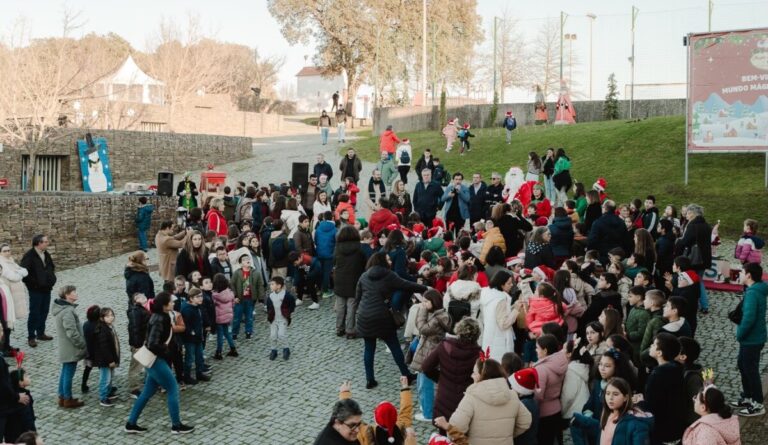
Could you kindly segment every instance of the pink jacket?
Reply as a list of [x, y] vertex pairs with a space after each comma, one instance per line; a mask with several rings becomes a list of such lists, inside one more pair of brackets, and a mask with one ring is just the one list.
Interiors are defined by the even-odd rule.
[[752, 235], [745, 234], [738, 240], [734, 257], [740, 260], [743, 264], [750, 263], [761, 263], [762, 259], [762, 249], [764, 245], [764, 241]]
[[231, 289], [228, 288], [221, 292], [213, 292], [212, 294], [215, 305], [216, 321], [217, 324], [228, 324], [232, 322], [233, 316], [234, 300], [235, 296]]
[[708, 414], [699, 419], [686, 429], [683, 436], [682, 445], [741, 445], [738, 416], [733, 415], [727, 419], [723, 419], [717, 414]]
[[565, 354], [565, 350], [564, 349], [551, 355], [543, 358], [536, 362], [533, 367], [537, 369], [539, 380], [539, 386], [534, 395], [535, 399], [539, 401], [540, 415], [542, 417], [553, 415], [561, 411], [562, 408], [560, 398], [563, 383], [568, 366], [568, 360]]
[[[526, 323], [530, 331], [536, 334], [540, 334], [542, 325], [549, 322], [555, 322], [561, 325], [564, 321], [558, 312], [555, 305], [549, 300], [543, 297], [532, 297], [529, 301], [529, 306], [526, 315]], [[563, 313], [566, 313], [567, 307], [563, 304]]]

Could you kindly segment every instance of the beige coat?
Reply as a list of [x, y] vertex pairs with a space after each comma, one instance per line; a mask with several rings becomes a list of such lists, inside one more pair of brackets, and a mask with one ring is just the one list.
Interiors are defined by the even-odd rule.
[[[481, 263], [486, 264], [486, 257], [492, 246], [498, 246], [503, 250], [501, 251], [506, 251], [506, 246], [504, 238], [500, 231], [499, 227], [493, 227], [485, 233], [480, 254], [479, 259]], [[489, 279], [492, 277], [488, 277]]]
[[469, 441], [472, 445], [508, 445], [513, 443], [513, 439], [526, 431], [530, 427], [532, 420], [531, 414], [520, 401], [517, 394], [509, 388], [507, 380], [503, 378], [495, 378], [473, 384], [468, 387], [462, 400], [450, 419], [449, 424], [457, 430], [467, 434]]
[[444, 308], [430, 313], [420, 305], [416, 317], [416, 326], [420, 335], [419, 343], [410, 366], [413, 371], [421, 372], [421, 365], [423, 361], [439, 344], [443, 339], [450, 328], [450, 317]]
[[159, 230], [155, 238], [155, 244], [157, 248], [159, 272], [160, 276], [166, 281], [173, 281], [175, 277], [175, 265], [178, 252], [184, 245], [187, 233], [183, 231], [175, 235], [167, 235]]

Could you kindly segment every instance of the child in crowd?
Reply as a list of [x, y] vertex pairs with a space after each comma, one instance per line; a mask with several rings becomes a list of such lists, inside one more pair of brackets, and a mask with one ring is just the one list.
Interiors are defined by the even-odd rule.
[[86, 320], [82, 326], [86, 344], [86, 351], [87, 353], [84, 362], [84, 368], [81, 386], [81, 392], [85, 393], [89, 392], [88, 381], [91, 372], [92, 372], [95, 349], [95, 329], [99, 320], [101, 308], [97, 305], [91, 305], [86, 311]]
[[580, 340], [570, 341], [566, 344], [566, 354], [569, 359], [569, 363], [565, 376], [561, 393], [562, 417], [564, 421], [570, 422], [575, 413], [580, 412], [589, 398], [589, 381], [592, 367], [594, 362], [592, 357], [586, 349], [586, 347], [582, 346]]
[[[30, 431], [34, 432], [37, 431], [35, 422], [36, 418], [34, 410], [34, 401], [30, 390], [31, 380], [28, 374], [23, 368], [19, 368], [10, 372], [10, 378], [13, 389], [21, 397], [23, 394], [30, 402], [26, 404], [19, 403], [18, 416], [14, 416], [14, 425], [6, 424], [6, 429], [16, 432], [10, 435], [12, 436], [16, 433], [21, 433]], [[20, 434], [16, 434], [18, 437]]]
[[736, 246], [734, 255], [742, 264], [755, 263], [761, 264], [762, 260], [762, 250], [765, 244], [763, 239], [756, 236], [758, 229], [758, 222], [753, 219], [746, 219], [743, 225], [743, 233]]
[[72, 396], [72, 381], [79, 361], [85, 358], [87, 354], [85, 339], [79, 318], [75, 310], [77, 306], [78, 296], [76, 287], [72, 285], [66, 285], [59, 291], [59, 298], [53, 302], [52, 314], [55, 318], [58, 344], [58, 357], [61, 364], [61, 372], [58, 391], [58, 402], [60, 407], [67, 408], [81, 408], [85, 403]]
[[676, 337], [686, 336], [691, 338], [692, 334], [691, 328], [686, 319], [681, 315], [685, 313], [686, 300], [678, 296], [671, 296], [664, 305], [663, 310], [663, 316], [668, 322], [660, 328], [660, 332], [670, 333]]
[[[516, 356], [517, 360], [510, 362], [503, 366], [507, 371], [509, 376], [508, 380], [511, 387], [519, 396], [520, 401], [531, 414], [531, 424], [528, 430], [514, 438], [515, 445], [536, 445], [538, 435], [540, 412], [539, 405], [534, 396], [535, 391], [539, 388], [539, 384], [538, 371], [534, 368], [528, 368], [522, 369], [522, 362], [520, 358]], [[518, 362], [520, 367], [517, 371], [510, 373], [509, 371], [514, 368], [508, 364]], [[506, 353], [501, 361], [504, 362], [504, 358], [513, 353]]]
[[587, 342], [587, 352], [591, 354], [594, 360], [597, 361], [602, 354], [606, 351], [607, 347], [604, 338], [604, 326], [599, 322], [590, 322], [585, 329]]
[[146, 308], [147, 299], [145, 295], [141, 293], [135, 293], [132, 299], [133, 303], [128, 312], [128, 321], [129, 343], [131, 354], [131, 359], [128, 371], [128, 384], [130, 396], [137, 399], [141, 391], [143, 382], [140, 377], [143, 370], [143, 366], [132, 355], [145, 344], [148, 324], [151, 314]]
[[232, 325], [232, 337], [236, 340], [239, 334], [241, 320], [245, 316], [245, 331], [246, 339], [250, 339], [253, 332], [253, 324], [255, 301], [263, 302], [264, 296], [264, 285], [261, 273], [253, 270], [251, 262], [251, 256], [248, 254], [243, 254], [238, 261], [240, 267], [234, 272], [230, 287], [234, 290], [235, 297], [234, 318]]
[[217, 343], [216, 350], [214, 357], [215, 360], [223, 360], [222, 351], [224, 339], [226, 339], [230, 349], [226, 356], [235, 357], [239, 356], [232, 338], [229, 326], [233, 319], [234, 305], [235, 296], [229, 286], [229, 282], [223, 274], [216, 274], [213, 279], [213, 299], [215, 304], [216, 314]]
[[699, 417], [694, 408], [693, 399], [703, 389], [705, 384], [702, 373], [703, 368], [697, 361], [700, 355], [701, 347], [697, 341], [689, 337], [678, 337], [681, 345], [681, 352], [675, 359], [676, 362], [683, 366], [683, 379], [687, 404], [686, 427], [696, 421]]
[[586, 251], [588, 239], [587, 238], [588, 233], [585, 225], [581, 222], [573, 225], [574, 234], [571, 251], [573, 256], [580, 257], [584, 255]]
[[536, 339], [536, 351], [538, 359], [534, 366], [538, 374], [540, 388], [534, 395], [540, 406], [540, 415], [538, 435], [538, 445], [552, 445], [557, 441], [562, 443], [561, 416], [561, 409], [560, 396], [564, 378], [568, 365], [568, 360], [564, 351], [560, 349], [561, 345], [556, 337], [551, 334], [544, 334]]
[[139, 249], [146, 253], [149, 247], [148, 242], [147, 233], [149, 230], [151, 225], [152, 215], [154, 209], [153, 205], [148, 203], [148, 199], [145, 195], [138, 198], [139, 204], [135, 218], [135, 222], [138, 235]]
[[203, 300], [201, 310], [202, 308], [204, 330], [203, 341], [203, 348], [205, 348], [208, 335], [216, 330], [216, 307], [212, 293], [213, 286], [212, 279], [208, 277], [203, 277], [201, 288]]
[[661, 291], [657, 290], [646, 291], [643, 304], [644, 308], [649, 312], [650, 317], [645, 329], [641, 343], [640, 348], [641, 353], [649, 349], [653, 341], [653, 339], [664, 324], [663, 313], [663, 308], [666, 302], [666, 299]]
[[[297, 284], [296, 282], [297, 295], [302, 295], [309, 294], [313, 303], [307, 309], [314, 310], [319, 309], [319, 294], [322, 277], [322, 266], [318, 259], [307, 254], [303, 254], [293, 251], [288, 256], [288, 260], [293, 266], [297, 268]], [[301, 298], [297, 298], [296, 305], [300, 305]]]
[[631, 345], [633, 350], [632, 359], [635, 365], [639, 367], [639, 356], [641, 349], [641, 345], [645, 331], [651, 316], [649, 311], [644, 306], [644, 298], [645, 292], [643, 286], [635, 286], [630, 289], [628, 296], [628, 302], [630, 306], [630, 310], [625, 322], [625, 330], [627, 338]]
[[296, 297], [289, 293], [285, 289], [285, 283], [282, 277], [277, 276], [270, 279], [270, 293], [267, 298], [267, 318], [270, 325], [270, 336], [271, 350], [269, 356], [270, 360], [275, 360], [278, 354], [278, 348], [282, 347], [283, 359], [288, 360], [290, 356], [290, 350], [286, 338], [286, 331], [291, 322], [291, 316], [295, 309], [296, 305]]
[[172, 293], [176, 298], [174, 302], [173, 310], [179, 312], [181, 307], [181, 302], [187, 299], [187, 282], [186, 278], [182, 275], [177, 275], [174, 280], [174, 288]]
[[654, 420], [651, 415], [633, 407], [633, 394], [630, 384], [621, 378], [613, 378], [607, 385], [603, 402], [603, 410], [600, 420], [600, 444], [625, 445], [643, 444], [648, 443], [649, 437], [654, 424]]
[[618, 310], [608, 306], [600, 315], [598, 321], [604, 327], [603, 337], [607, 339], [609, 337], [616, 334], [623, 335], [622, 326], [622, 317]]
[[[184, 371], [184, 380], [185, 384], [195, 385], [199, 382], [206, 382], [211, 380], [210, 376], [206, 371], [203, 353], [203, 347], [204, 327], [202, 306], [203, 302], [203, 297], [201, 289], [191, 289], [188, 300], [182, 304], [182, 309], [181, 313], [184, 320], [185, 330], [183, 337], [184, 348], [185, 352]], [[191, 375], [193, 361], [195, 366], [195, 379]]]
[[621, 297], [618, 291], [618, 284], [616, 275], [609, 273], [602, 273], [597, 284], [597, 293], [594, 295], [590, 304], [582, 316], [580, 320], [582, 326], [598, 320], [599, 316], [605, 308], [610, 307], [617, 308], [621, 308]]
[[114, 370], [119, 366], [120, 360], [120, 343], [113, 326], [115, 315], [111, 308], [105, 307], [100, 310], [99, 321], [95, 329], [95, 341], [94, 366], [98, 367], [100, 372], [99, 391], [100, 405], [104, 407], [113, 407], [115, 397], [112, 384], [114, 377]]
[[691, 260], [683, 255], [675, 258], [673, 266], [673, 271], [676, 276], [665, 275], [665, 288], [673, 295], [682, 297], [686, 301], [686, 306], [680, 315], [685, 317], [689, 324], [693, 336], [695, 333], [697, 325], [697, 314], [699, 306], [700, 288], [700, 278], [696, 272], [691, 269]]

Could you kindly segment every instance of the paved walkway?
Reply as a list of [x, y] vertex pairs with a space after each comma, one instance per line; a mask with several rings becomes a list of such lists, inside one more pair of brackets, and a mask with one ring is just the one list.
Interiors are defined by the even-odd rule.
[[[56, 407], [56, 393], [59, 369], [54, 342], [41, 342], [38, 348], [30, 350], [24, 343], [26, 329], [22, 326], [13, 333], [13, 345], [22, 347], [29, 355], [25, 365], [32, 377], [38, 428], [48, 443], [118, 444], [207, 443], [277, 445], [310, 443], [327, 421], [341, 381], [349, 378], [353, 383], [353, 396], [363, 405], [366, 421], [371, 421], [373, 408], [381, 400], [398, 401], [398, 375], [391, 357], [380, 343], [375, 374], [381, 386], [370, 391], [364, 389], [361, 340], [348, 341], [335, 336], [331, 299], [321, 301], [321, 310], [309, 312], [304, 305], [298, 309], [288, 335], [293, 354], [289, 362], [268, 360], [268, 326], [262, 311], [257, 314], [254, 338], [238, 342], [239, 358], [226, 358], [224, 362], [210, 361], [214, 366], [212, 382], [191, 387], [181, 394], [182, 418], [197, 427], [192, 435], [172, 437], [163, 395], [159, 394], [150, 402], [140, 420], [141, 425], [150, 429], [146, 435], [136, 437], [124, 435], [122, 429], [133, 401], [125, 396], [125, 379], [129, 360], [123, 271], [127, 254], [59, 273], [58, 285], [75, 284], [80, 296], [79, 312], [83, 320], [86, 307], [93, 304], [112, 307], [117, 314], [116, 329], [123, 345], [122, 363], [116, 374], [116, 384], [121, 388], [119, 401], [114, 408], [100, 408], [97, 395], [98, 375], [91, 375], [91, 392], [83, 396], [87, 406], [77, 410], [64, 410]], [[323, 152], [335, 171], [340, 159], [335, 140], [323, 148], [316, 133], [311, 135], [286, 136], [257, 140], [254, 146], [254, 158], [222, 166], [235, 180], [277, 182], [290, 176], [290, 162], [315, 162], [316, 153]], [[736, 362], [737, 345], [734, 338], [734, 328], [725, 315], [737, 303], [733, 294], [711, 293], [711, 313], [700, 318], [699, 340], [705, 348], [700, 363], [716, 369], [718, 385], [730, 396], [737, 394], [740, 386]], [[755, 428], [742, 440], [746, 444], [765, 443], [763, 432]], [[423, 424], [417, 424], [421, 444], [425, 443], [430, 429]], [[76, 375], [75, 396], [80, 398], [79, 383], [82, 373], [81, 365]], [[367, 182], [372, 167], [365, 163], [363, 185]], [[756, 426], [766, 423], [764, 417], [750, 421]], [[48, 319], [49, 332], [54, 335], [53, 321]], [[150, 251], [151, 262], [156, 263], [156, 252]], [[206, 354], [213, 354], [210, 342]]]

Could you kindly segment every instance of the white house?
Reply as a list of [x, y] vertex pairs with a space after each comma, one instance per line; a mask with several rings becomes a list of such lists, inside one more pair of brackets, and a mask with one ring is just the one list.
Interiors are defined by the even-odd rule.
[[135, 62], [133, 58], [129, 55], [124, 62], [117, 70], [97, 81], [95, 86], [101, 91], [96, 91], [106, 97], [111, 101], [133, 102], [137, 103], [163, 105], [164, 103], [164, 83], [147, 75]]
[[340, 98], [338, 103], [343, 104], [346, 96], [346, 76], [343, 74], [326, 77], [321, 74], [321, 67], [307, 66], [301, 69], [297, 74], [297, 87], [296, 91], [297, 111], [305, 113], [318, 113], [324, 109], [330, 112], [332, 105], [332, 95], [338, 91]]

